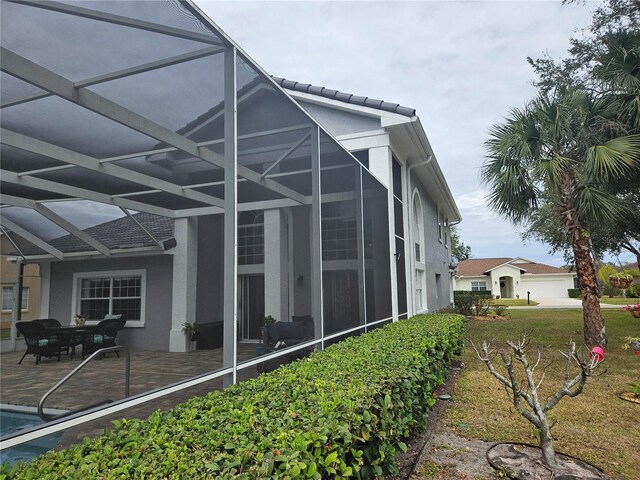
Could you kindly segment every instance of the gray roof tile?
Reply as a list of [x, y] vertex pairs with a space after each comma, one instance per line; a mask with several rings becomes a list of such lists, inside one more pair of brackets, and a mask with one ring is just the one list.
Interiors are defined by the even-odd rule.
[[[91, 227], [83, 230], [95, 239], [111, 249], [133, 248], [154, 246], [155, 244], [135, 222], [128, 217], [123, 217]], [[173, 219], [147, 213], [137, 213], [132, 216], [141, 224], [158, 240], [164, 240], [173, 236]], [[64, 253], [87, 252], [94, 250], [89, 246], [71, 234], [49, 240], [51, 245]], [[24, 250], [24, 255], [41, 255], [47, 253], [37, 247], [32, 246]]]
[[405, 116], [412, 117], [416, 115], [416, 111], [414, 108], [406, 107], [397, 104], [355, 95], [330, 89], [324, 87], [301, 83], [278, 77], [272, 76], [273, 80], [277, 82], [282, 88], [303, 92], [352, 104], [365, 106], [395, 113]]

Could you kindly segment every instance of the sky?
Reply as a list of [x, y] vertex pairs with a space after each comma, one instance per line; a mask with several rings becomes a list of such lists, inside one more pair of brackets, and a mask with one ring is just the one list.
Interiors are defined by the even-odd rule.
[[[537, 242], [523, 243], [516, 227], [498, 217], [485, 206], [486, 189], [479, 182], [479, 168], [483, 160], [483, 143], [492, 124], [501, 122], [512, 107], [521, 107], [534, 96], [533, 72], [526, 59], [541, 57], [545, 52], [555, 59], [565, 56], [571, 38], [589, 25], [592, 13], [598, 2], [564, 5], [559, 1], [500, 1], [338, 2], [210, 1], [196, 0], [197, 5], [253, 59], [271, 75], [396, 103], [416, 109], [463, 218], [459, 228], [463, 242], [471, 247], [473, 257], [523, 257], [534, 261], [560, 266], [565, 263], [561, 254], [550, 255], [548, 246]], [[621, 261], [633, 261], [630, 255], [620, 255]]]

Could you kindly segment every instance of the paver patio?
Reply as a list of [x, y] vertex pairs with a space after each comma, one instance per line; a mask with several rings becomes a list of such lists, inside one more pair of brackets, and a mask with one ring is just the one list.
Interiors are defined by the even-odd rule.
[[[222, 367], [222, 348], [211, 350], [201, 350], [185, 353], [176, 353], [156, 351], [131, 351], [130, 396], [177, 382], [201, 374], [213, 371]], [[27, 355], [21, 365], [17, 365], [24, 352], [8, 352], [0, 354], [0, 403], [35, 407], [43, 395], [58, 381], [81, 363], [80, 356], [70, 359], [65, 355], [59, 363], [56, 359], [44, 359], [36, 366], [34, 357]], [[119, 359], [113, 353], [100, 360], [94, 360], [49, 398], [45, 407], [68, 410], [90, 405], [106, 399], [117, 400], [124, 398], [125, 356], [122, 352]], [[66, 430], [61, 442], [61, 446], [76, 442], [86, 435], [94, 435], [111, 426], [112, 420], [124, 418], [145, 418], [158, 409], [167, 409], [196, 395], [203, 395], [212, 390], [222, 388], [222, 379], [218, 378], [83, 425]], [[238, 344], [238, 361], [242, 362], [255, 357], [255, 344]], [[238, 379], [242, 381], [259, 375], [254, 365], [238, 372]]]

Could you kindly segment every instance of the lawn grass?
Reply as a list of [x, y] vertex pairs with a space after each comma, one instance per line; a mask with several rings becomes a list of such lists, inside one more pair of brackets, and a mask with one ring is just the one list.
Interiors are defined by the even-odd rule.
[[604, 296], [600, 298], [600, 303], [610, 304], [617, 305], [627, 305], [640, 303], [640, 298], [632, 298], [612, 297]]
[[535, 306], [539, 303], [533, 300], [530, 300], [529, 305], [526, 299], [496, 299], [493, 303], [498, 305], [515, 306]]
[[[589, 379], [582, 394], [574, 398], [565, 397], [549, 414], [555, 425], [552, 431], [557, 450], [577, 456], [602, 468], [614, 478], [636, 479], [640, 468], [638, 419], [640, 414], [640, 406], [616, 398], [615, 393], [625, 390], [628, 383], [640, 383], [640, 358], [622, 347], [626, 336], [640, 336], [640, 322], [621, 310], [603, 310], [609, 342], [606, 351], [606, 359], [597, 375]], [[494, 441], [512, 441], [538, 444], [535, 428], [514, 410], [511, 399], [478, 359], [468, 341], [462, 358], [465, 366], [456, 384], [452, 402], [444, 421], [463, 437]], [[570, 338], [574, 338], [578, 344], [582, 344], [582, 310], [552, 310], [510, 310], [511, 321], [469, 321], [466, 337], [479, 344], [486, 339], [495, 347], [502, 347], [506, 339], [516, 339], [524, 333], [529, 334], [531, 341], [529, 358], [534, 360], [538, 347], [542, 350], [543, 362], [554, 361], [547, 369], [542, 391], [545, 396], [554, 392], [562, 383], [562, 358], [559, 353]]]

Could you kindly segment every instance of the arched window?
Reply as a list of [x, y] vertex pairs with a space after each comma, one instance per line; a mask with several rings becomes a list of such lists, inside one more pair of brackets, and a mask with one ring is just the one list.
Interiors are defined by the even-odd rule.
[[415, 312], [426, 310], [426, 293], [425, 258], [424, 243], [425, 239], [424, 226], [424, 216], [421, 199], [418, 192], [415, 191], [413, 197], [412, 233], [414, 269], [414, 285], [415, 291], [414, 298]]

